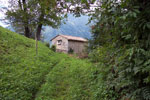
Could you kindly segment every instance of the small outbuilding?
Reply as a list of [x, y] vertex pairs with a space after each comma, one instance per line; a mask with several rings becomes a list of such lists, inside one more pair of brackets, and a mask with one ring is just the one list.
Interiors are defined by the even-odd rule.
[[81, 54], [85, 53], [86, 47], [88, 44], [88, 40], [84, 38], [80, 37], [71, 36], [67, 35], [57, 35], [57, 36], [51, 39], [52, 43], [52, 45], [55, 45], [56, 47], [56, 52], [62, 52], [67, 53], [72, 52], [76, 54]]

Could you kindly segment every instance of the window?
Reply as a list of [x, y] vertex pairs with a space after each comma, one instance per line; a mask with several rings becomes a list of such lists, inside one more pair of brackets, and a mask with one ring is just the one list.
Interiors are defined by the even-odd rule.
[[62, 40], [58, 40], [57, 43], [59, 45], [63, 44], [62, 43]]

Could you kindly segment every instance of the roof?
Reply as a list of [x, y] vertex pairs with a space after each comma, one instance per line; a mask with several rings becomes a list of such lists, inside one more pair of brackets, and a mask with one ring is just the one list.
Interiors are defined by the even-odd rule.
[[84, 38], [80, 37], [73, 36], [67, 35], [59, 35], [55, 36], [55, 37], [51, 39], [51, 41], [56, 38], [56, 37], [61, 36], [69, 40], [78, 41], [87, 42], [88, 40]]

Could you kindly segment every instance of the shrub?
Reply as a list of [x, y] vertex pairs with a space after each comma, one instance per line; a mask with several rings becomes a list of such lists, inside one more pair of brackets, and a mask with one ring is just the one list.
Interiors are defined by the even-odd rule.
[[74, 51], [71, 47], [68, 52], [69, 54], [73, 54], [74, 52]]
[[52, 45], [51, 50], [55, 52], [56, 52], [56, 46], [54, 45]]
[[[150, 9], [150, 2], [147, 0], [146, 1], [142, 0], [137, 0], [133, 2], [133, 0], [127, 0], [125, 1], [121, 0], [119, 4], [118, 1], [106, 0], [108, 1], [102, 0], [100, 0], [104, 2], [102, 2], [101, 10], [96, 12], [93, 16], [93, 20], [97, 20], [92, 31], [94, 35], [93, 38], [93, 42], [94, 48], [97, 47], [96, 49], [96, 53], [94, 52], [91, 56], [93, 60], [94, 61], [100, 63], [98, 64], [100, 71], [98, 75], [102, 77], [97, 80], [100, 80], [100, 84], [103, 83], [105, 84], [105, 89], [104, 87], [100, 88], [98, 88], [97, 99], [99, 100], [99, 98], [103, 100], [150, 100], [150, 33], [150, 15], [149, 17]], [[108, 43], [108, 47], [104, 46]], [[110, 45], [110, 49], [108, 48]], [[100, 17], [98, 16], [101, 15]]]
[[45, 43], [46, 47], [48, 47], [49, 49], [50, 45], [47, 41], [47, 43]]

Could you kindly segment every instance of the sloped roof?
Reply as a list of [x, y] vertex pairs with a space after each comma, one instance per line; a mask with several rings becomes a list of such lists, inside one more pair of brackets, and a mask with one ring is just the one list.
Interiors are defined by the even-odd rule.
[[61, 36], [69, 40], [80, 41], [85, 42], [89, 41], [87, 39], [80, 37], [73, 36], [67, 35], [57, 35], [57, 36], [51, 39], [51, 41], [56, 38], [56, 37]]

